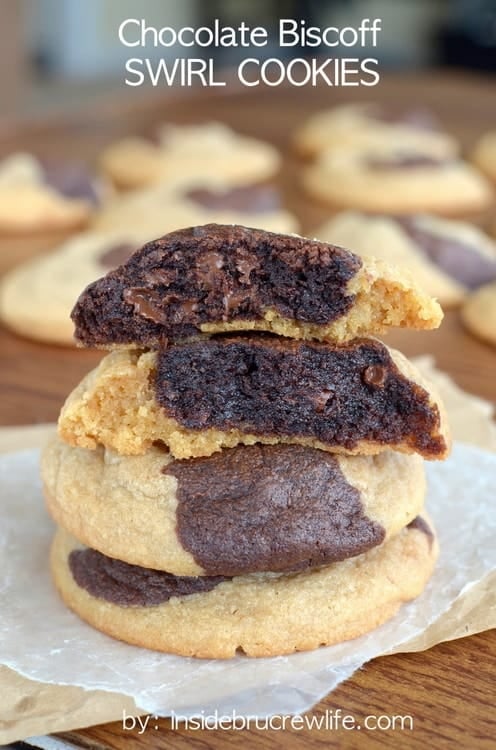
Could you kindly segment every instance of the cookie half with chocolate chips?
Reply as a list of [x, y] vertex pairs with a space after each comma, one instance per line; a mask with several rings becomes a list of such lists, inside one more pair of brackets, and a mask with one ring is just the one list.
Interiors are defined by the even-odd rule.
[[254, 657], [286, 654], [341, 642], [367, 633], [393, 616], [401, 604], [420, 595], [432, 573], [438, 552], [437, 542], [431, 522], [423, 515], [389, 541], [358, 556], [326, 566], [294, 573], [260, 573], [229, 578], [215, 577], [176, 577], [164, 572], [126, 564], [83, 546], [60, 528], [56, 534], [51, 553], [52, 573], [57, 587], [65, 603], [90, 624], [113, 637], [140, 646], [182, 655], [209, 658], [231, 658], [239, 651]]
[[397, 148], [390, 143], [380, 147], [333, 148], [321, 153], [316, 162], [305, 170], [303, 177], [303, 187], [311, 196], [336, 208], [345, 209], [350, 208], [373, 213], [398, 214], [409, 214], [423, 212], [456, 216], [483, 210], [489, 206], [493, 199], [493, 191], [489, 182], [469, 164], [453, 157], [433, 155], [430, 151], [419, 148]]
[[353, 212], [345, 212], [333, 217], [315, 232], [317, 239], [353, 247], [355, 252], [365, 257], [374, 252], [380, 260], [408, 269], [422, 288], [428, 293], [437, 298], [444, 307], [460, 304], [469, 292], [496, 279], [496, 242], [477, 227], [469, 223], [444, 219], [428, 215], [393, 217], [381, 216], [375, 217]]
[[86, 232], [68, 240], [51, 253], [27, 262], [11, 270], [0, 280], [0, 317], [3, 323], [18, 334], [34, 339], [75, 347], [74, 328], [70, 315], [75, 299], [88, 284], [109, 270], [125, 262], [147, 236], [117, 231], [112, 233]]
[[288, 572], [317, 567], [356, 556], [394, 536], [422, 511], [425, 493], [424, 463], [419, 456], [386, 451], [376, 456], [340, 456], [298, 445], [265, 445], [243, 446], [217, 453], [210, 457], [179, 461], [155, 445], [143, 456], [123, 456], [102, 448], [93, 451], [69, 446], [56, 438], [43, 450], [42, 473], [47, 506], [54, 520], [81, 541], [104, 554], [134, 564], [183, 576], [237, 575], [260, 572]]
[[67, 399], [59, 419], [59, 435], [69, 444], [91, 448], [100, 444], [127, 455], [145, 453], [153, 442], [159, 440], [178, 458], [210, 455], [219, 449], [238, 445], [292, 443], [347, 454], [374, 454], [387, 449], [418, 453], [429, 459], [445, 458], [449, 448], [449, 435], [441, 403], [408, 360], [375, 339], [359, 339], [341, 346], [261, 335], [257, 336], [221, 336], [145, 353], [133, 350], [115, 351], [102, 360], [98, 368], [88, 375]]
[[282, 235], [235, 225], [213, 224], [176, 231], [147, 244], [124, 265], [88, 287], [81, 295], [72, 313], [78, 341], [83, 345], [112, 348], [119, 346], [156, 347], [166, 340], [172, 343], [198, 337], [203, 333], [248, 330], [263, 330], [289, 337], [344, 341], [366, 333], [380, 333], [394, 326], [430, 329], [438, 326], [442, 317], [440, 306], [415, 285], [410, 277], [374, 259], [364, 260], [344, 248], [292, 235]]

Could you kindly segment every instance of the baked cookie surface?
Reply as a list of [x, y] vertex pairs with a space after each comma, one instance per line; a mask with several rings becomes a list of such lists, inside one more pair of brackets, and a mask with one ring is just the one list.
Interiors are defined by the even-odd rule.
[[427, 215], [417, 215], [406, 217], [371, 216], [354, 212], [345, 212], [335, 216], [316, 230], [315, 235], [320, 240], [354, 248], [355, 252], [365, 257], [374, 254], [383, 261], [407, 268], [420, 286], [429, 294], [437, 298], [443, 306], [448, 307], [460, 304], [469, 291], [496, 279], [496, 242], [474, 225], [465, 222], [449, 220]]
[[461, 311], [462, 320], [466, 328], [477, 337], [482, 339], [491, 344], [496, 345], [496, 282], [482, 287], [478, 290], [468, 297]]
[[164, 339], [174, 342], [209, 333], [245, 330], [263, 330], [290, 337], [345, 341], [364, 333], [379, 333], [391, 327], [436, 328], [442, 319], [441, 307], [416, 286], [410, 276], [372, 258], [364, 261], [348, 250], [293, 235], [276, 234], [236, 225], [211, 224], [177, 231], [147, 244], [122, 267], [89, 286], [77, 301], [72, 314], [78, 340], [85, 345], [112, 348], [119, 345], [155, 347]]
[[492, 131], [483, 135], [476, 144], [472, 156], [472, 161], [486, 176], [494, 182], [496, 182], [496, 131]]
[[[271, 656], [316, 648], [354, 638], [373, 629], [394, 615], [402, 603], [414, 598], [421, 593], [432, 573], [438, 549], [431, 523], [423, 517], [414, 522], [388, 542], [360, 556], [328, 566], [293, 574], [260, 573], [221, 581], [199, 579], [202, 593], [191, 593], [190, 581], [174, 584], [164, 573], [157, 575], [145, 569], [129, 569], [112, 561], [104, 562], [98, 554], [88, 555], [74, 539], [61, 529], [57, 532], [52, 548], [51, 562], [54, 581], [65, 603], [87, 622], [111, 636], [139, 646], [182, 655], [209, 658], [231, 658], [240, 650], [250, 656]], [[154, 605], [133, 604], [144, 590], [155, 592]], [[128, 592], [123, 599], [123, 586]]]
[[94, 451], [71, 447], [56, 438], [45, 449], [41, 463], [46, 501], [53, 519], [80, 541], [108, 556], [136, 565], [165, 571], [181, 576], [237, 575], [258, 572], [292, 571], [323, 565], [360, 554], [398, 533], [422, 511], [425, 492], [425, 482], [422, 458], [388, 451], [376, 456], [342, 457], [302, 446], [255, 446], [230, 449], [208, 458], [178, 461], [155, 445], [144, 456], [122, 456], [101, 448]]
[[493, 192], [489, 182], [469, 164], [453, 158], [432, 156], [428, 151], [419, 149], [404, 151], [389, 144], [383, 147], [375, 147], [332, 149], [322, 152], [316, 162], [305, 170], [303, 177], [304, 188], [311, 196], [338, 208], [351, 208], [368, 212], [389, 214], [436, 213], [443, 215], [458, 215], [482, 210], [488, 207], [493, 199]]
[[193, 178], [220, 178], [231, 184], [248, 184], [269, 179], [279, 170], [281, 160], [278, 152], [272, 145], [256, 139], [236, 133], [227, 126], [216, 121], [197, 125], [163, 125], [154, 141], [139, 137], [127, 138], [109, 146], [102, 155], [101, 165], [104, 172], [119, 188], [137, 188], [169, 181], [176, 183], [183, 180], [187, 183]]
[[104, 358], [98, 367], [85, 378], [67, 399], [59, 417], [59, 435], [69, 444], [89, 448], [102, 444], [123, 454], [142, 454], [157, 440], [163, 442], [177, 459], [211, 455], [216, 451], [238, 445], [292, 443], [348, 454], [374, 454], [390, 448], [407, 452], [417, 452], [430, 459], [444, 458], [449, 450], [449, 435], [441, 401], [406, 358], [374, 339], [360, 339], [341, 347], [315, 342], [304, 342], [260, 336], [256, 338], [220, 337], [145, 353], [134, 350], [116, 351]]
[[304, 156], [315, 156], [330, 147], [346, 147], [350, 146], [371, 147], [392, 144], [398, 149], [409, 150], [424, 149], [436, 157], [455, 156], [458, 151], [458, 146], [454, 138], [447, 134], [438, 130], [435, 119], [429, 112], [416, 109], [399, 112], [391, 112], [376, 103], [358, 103], [338, 106], [334, 108], [320, 111], [310, 116], [297, 131], [293, 140], [296, 150]]

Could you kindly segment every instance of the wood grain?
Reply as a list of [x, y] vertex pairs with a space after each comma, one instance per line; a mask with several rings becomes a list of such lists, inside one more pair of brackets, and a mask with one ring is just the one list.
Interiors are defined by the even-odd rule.
[[[362, 724], [366, 715], [412, 715], [415, 728], [410, 731], [323, 730], [301, 731], [201, 731], [172, 730], [167, 719], [158, 720], [158, 730], [149, 729], [144, 735], [125, 733], [117, 722], [71, 733], [69, 737], [87, 747], [116, 748], [221, 748], [225, 747], [286, 748], [418, 748], [495, 748], [496, 728], [494, 712], [494, 668], [496, 660], [496, 638], [493, 631], [438, 646], [425, 653], [396, 655], [372, 661], [310, 712], [317, 717], [339, 708]], [[219, 97], [206, 92], [167, 99], [155, 93], [124, 98], [115, 97], [96, 106], [94, 113], [62, 121], [53, 119], [0, 129], [0, 156], [16, 148], [28, 148], [43, 156], [68, 157], [75, 154], [94, 163], [102, 145], [127, 132], [148, 131], [163, 118], [181, 122], [222, 119], [245, 132], [265, 138], [287, 151], [290, 132], [312, 111], [350, 96], [342, 90], [284, 90], [255, 92], [233, 91]], [[102, 353], [36, 344], [0, 329], [0, 424], [24, 424], [55, 420], [65, 395], [98, 360]], [[355, 99], [372, 98], [431, 107], [468, 149], [480, 133], [494, 124], [494, 84], [493, 80], [458, 75], [392, 76], [378, 90], [354, 92]], [[387, 340], [408, 354], [433, 353], [439, 366], [451, 374], [459, 385], [492, 401], [496, 401], [496, 351], [469, 336], [462, 330], [457, 312], [449, 312], [440, 330], [432, 333], [395, 332]], [[326, 208], [310, 203], [298, 189], [299, 162], [289, 154], [279, 181], [287, 201], [300, 218], [305, 232], [309, 232], [330, 214]], [[24, 257], [44, 251], [53, 240], [1, 240], [3, 263], [8, 266]], [[492, 217], [490, 212], [476, 219], [484, 223]]]

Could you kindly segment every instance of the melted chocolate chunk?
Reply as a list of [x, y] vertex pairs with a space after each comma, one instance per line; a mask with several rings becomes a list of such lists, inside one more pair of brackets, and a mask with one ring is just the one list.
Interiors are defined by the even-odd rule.
[[426, 521], [420, 516], [418, 516], [414, 519], [408, 524], [407, 529], [416, 529], [420, 531], [425, 534], [428, 538], [429, 542], [429, 547], [431, 548], [434, 541], [434, 534], [432, 530]]
[[285, 572], [323, 565], [360, 554], [382, 542], [385, 535], [384, 527], [365, 516], [359, 491], [348, 483], [341, 471], [336, 457], [326, 452], [300, 446], [278, 445], [274, 446], [256, 445], [229, 449], [210, 457], [171, 462], [163, 471], [177, 478], [177, 533], [182, 544], [209, 575], [235, 575], [264, 571]]
[[423, 226], [421, 221], [412, 217], [402, 217], [396, 219], [405, 233], [413, 240], [419, 250], [448, 275], [469, 289], [475, 289], [484, 284], [496, 279], [496, 255], [492, 258], [482, 254], [476, 247], [469, 245], [453, 236], [442, 235], [431, 231]]
[[108, 557], [93, 549], [86, 548], [72, 551], [69, 556], [69, 565], [72, 575], [78, 586], [94, 596], [120, 606], [158, 606], [173, 597], [183, 596], [210, 591], [216, 586], [227, 579], [221, 576], [211, 577], [178, 577], [166, 572], [149, 569], [127, 563]]
[[136, 250], [136, 246], [128, 243], [121, 243], [106, 250], [99, 258], [99, 262], [102, 267], [108, 269], [113, 269], [125, 263]]
[[440, 419], [438, 408], [429, 404], [429, 395], [425, 390], [401, 374], [384, 345], [376, 340], [359, 339], [342, 346], [297, 341], [267, 336], [235, 337], [224, 336], [159, 350], [155, 388], [157, 401], [167, 414], [189, 429], [235, 429], [247, 433], [272, 437], [290, 436], [314, 438], [329, 446], [340, 446], [352, 451], [361, 441], [372, 441], [385, 446], [405, 443], [412, 449], [428, 457], [442, 456], [446, 449], [445, 439], [438, 434]]
[[86, 200], [94, 205], [98, 205], [100, 200], [96, 190], [94, 178], [83, 164], [77, 163], [69, 163], [61, 164], [45, 163], [43, 166], [45, 183], [67, 198], [74, 199], [81, 199]]
[[275, 188], [269, 185], [256, 184], [237, 187], [222, 191], [209, 190], [205, 188], [192, 189], [185, 193], [185, 197], [204, 208], [216, 211], [229, 210], [241, 213], [269, 213], [280, 209], [281, 204], [278, 192]]
[[72, 313], [78, 340], [90, 346], [129, 342], [154, 347], [165, 337], [172, 342], [196, 335], [202, 323], [242, 320], [260, 320], [268, 307], [290, 319], [326, 325], [347, 313], [353, 304], [354, 296], [346, 293], [348, 282], [361, 268], [362, 260], [345, 249], [299, 237], [276, 234], [238, 226], [212, 224], [174, 232], [146, 245], [129, 259], [127, 263], [91, 285], [81, 295]]
[[452, 159], [442, 158], [436, 158], [425, 154], [424, 153], [400, 153], [386, 157], [369, 157], [364, 160], [366, 167], [375, 171], [391, 171], [415, 169], [425, 167], [437, 167], [442, 168], [448, 164], [452, 163]]

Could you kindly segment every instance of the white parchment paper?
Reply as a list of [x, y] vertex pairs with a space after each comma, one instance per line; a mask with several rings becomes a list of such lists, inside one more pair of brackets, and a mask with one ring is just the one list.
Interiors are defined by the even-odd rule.
[[46, 560], [54, 526], [45, 514], [38, 475], [38, 450], [0, 456], [0, 663], [38, 682], [77, 686], [129, 695], [142, 711], [165, 716], [172, 711], [186, 715], [217, 712], [259, 716], [305, 712], [365, 662], [381, 654], [410, 649], [407, 644], [420, 635], [459, 599], [496, 569], [496, 515], [494, 511], [496, 468], [496, 455], [458, 442], [447, 462], [427, 464], [429, 487], [427, 506], [439, 532], [441, 554], [436, 571], [425, 592], [416, 601], [404, 606], [395, 618], [368, 635], [345, 644], [280, 658], [254, 659], [240, 657], [227, 661], [201, 660], [160, 654], [120, 643], [92, 629], [64, 607], [53, 587]]

